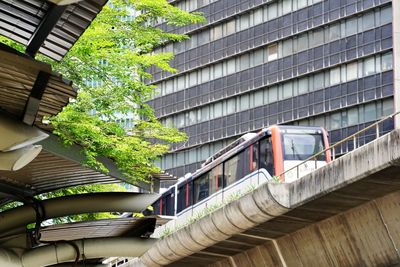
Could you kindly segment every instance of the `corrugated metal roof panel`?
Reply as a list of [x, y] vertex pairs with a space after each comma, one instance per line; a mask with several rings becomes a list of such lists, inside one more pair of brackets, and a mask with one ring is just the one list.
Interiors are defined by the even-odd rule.
[[[52, 30], [39, 48], [39, 52], [56, 60], [61, 60], [86, 29], [101, 10], [108, 0], [85, 0], [68, 6], [57, 22]], [[52, 4], [46, 1], [38, 0], [22, 0], [16, 1], [0, 0], [0, 34], [25, 45], [27, 45], [39, 28], [44, 19], [51, 11]]]

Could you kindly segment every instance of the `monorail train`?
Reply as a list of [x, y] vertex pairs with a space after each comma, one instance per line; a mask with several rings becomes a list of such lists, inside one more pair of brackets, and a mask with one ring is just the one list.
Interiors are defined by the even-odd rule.
[[204, 162], [201, 168], [184, 180], [169, 188], [153, 205], [153, 215], [179, 216], [190, 210], [192, 216], [196, 208], [203, 208], [212, 202], [223, 201], [223, 197], [241, 190], [246, 186], [254, 184], [258, 185], [271, 179], [275, 176], [282, 182], [291, 182], [322, 166], [331, 161], [331, 156], [329, 150], [319, 155], [317, 159], [305, 162], [291, 171], [283, 173], [291, 168], [301, 163], [305, 160], [329, 147], [327, 131], [321, 127], [287, 126], [274, 125], [259, 132], [246, 134], [238, 139], [209, 158]]

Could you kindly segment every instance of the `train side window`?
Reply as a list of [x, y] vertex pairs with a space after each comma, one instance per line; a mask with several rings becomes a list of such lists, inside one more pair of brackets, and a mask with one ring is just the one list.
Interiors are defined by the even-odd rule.
[[165, 213], [162, 213], [168, 216], [174, 216], [174, 194], [167, 194], [169, 195], [165, 196]]
[[228, 186], [241, 179], [250, 173], [250, 147], [247, 148], [228, 160], [224, 163], [224, 177], [226, 180], [226, 185]]
[[270, 137], [269, 137], [260, 141], [260, 168], [265, 168], [272, 177], [274, 174], [274, 164], [273, 159], [272, 142]]
[[250, 172], [251, 172], [258, 169], [259, 156], [258, 149], [258, 141], [251, 146], [251, 151], [250, 162]]
[[162, 214], [160, 212], [160, 203], [161, 199], [158, 200], [152, 205], [153, 209], [153, 213], [154, 215], [158, 215]]
[[210, 184], [209, 182], [210, 190], [210, 194], [212, 194], [217, 191], [221, 189], [223, 186], [223, 166], [222, 164], [218, 164], [220, 165], [214, 167], [210, 172], [210, 176], [209, 174], [210, 180]]
[[238, 164], [239, 156], [235, 156], [231, 158], [224, 163], [224, 176], [226, 180], [226, 186], [228, 186], [236, 181]]
[[166, 198], [165, 196], [161, 198], [160, 207], [160, 214], [162, 215], [166, 215]]
[[197, 203], [202, 200], [209, 196], [209, 173], [206, 173], [194, 180], [194, 203]]
[[177, 200], [177, 214], [186, 208], [186, 202], [187, 188], [186, 184], [184, 184], [178, 187]]

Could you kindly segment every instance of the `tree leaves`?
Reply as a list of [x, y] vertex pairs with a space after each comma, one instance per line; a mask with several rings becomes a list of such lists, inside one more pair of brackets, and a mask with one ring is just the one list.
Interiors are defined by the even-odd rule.
[[[166, 127], [156, 120], [153, 111], [146, 103], [155, 88], [142, 82], [152, 76], [146, 71], [151, 65], [170, 73], [177, 71], [168, 64], [173, 57], [172, 53], [151, 54], [154, 48], [166, 42], [185, 40], [187, 36], [163, 32], [158, 28], [150, 26], [161, 19], [172, 25], [180, 26], [192, 23], [202, 23], [205, 19], [199, 14], [190, 14], [172, 6], [165, 0], [113, 0], [111, 5], [106, 6], [61, 62], [49, 62], [66, 77], [73, 80], [80, 90], [76, 101], [70, 104], [57, 116], [50, 119], [54, 132], [62, 138], [65, 144], [78, 144], [82, 146], [87, 159], [85, 164], [107, 174], [107, 168], [96, 159], [101, 156], [113, 159], [117, 166], [132, 182], [146, 181], [150, 174], [160, 171], [152, 162], [168, 151], [170, 143], [184, 141], [187, 135], [172, 128]], [[133, 126], [128, 136], [120, 125], [115, 122], [119, 117], [133, 113]], [[136, 18], [129, 17], [135, 9]], [[95, 81], [97, 86], [89, 85]]]

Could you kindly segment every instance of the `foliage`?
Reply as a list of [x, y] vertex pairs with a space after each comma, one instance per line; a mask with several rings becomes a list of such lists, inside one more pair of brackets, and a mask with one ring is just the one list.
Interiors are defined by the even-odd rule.
[[[76, 101], [71, 103], [57, 116], [49, 119], [56, 134], [60, 136], [67, 145], [75, 143], [81, 145], [87, 158], [86, 164], [104, 172], [108, 171], [104, 165], [97, 160], [100, 155], [113, 159], [118, 167], [132, 182], [145, 181], [150, 174], [160, 171], [152, 162], [158, 157], [168, 151], [170, 143], [184, 141], [187, 135], [173, 128], [163, 126], [155, 117], [153, 111], [145, 102], [151, 97], [154, 87], [143, 82], [152, 76], [146, 72], [147, 68], [154, 66], [169, 72], [176, 72], [168, 63], [173, 57], [172, 53], [151, 53], [154, 48], [166, 42], [185, 40], [187, 36], [163, 32], [160, 28], [149, 26], [162, 18], [168, 24], [180, 26], [186, 24], [203, 22], [204, 18], [198, 14], [190, 14], [172, 6], [165, 0], [113, 0], [111, 5], [105, 6], [102, 11], [61, 62], [57, 63], [43, 57], [39, 59], [51, 63], [56, 70], [73, 81], [80, 90]], [[120, 117], [131, 112], [134, 114], [133, 128], [127, 136], [121, 126], [114, 122]], [[97, 81], [99, 85], [95, 87], [88, 86], [88, 81]], [[135, 9], [136, 17], [132, 20], [128, 15]]]

